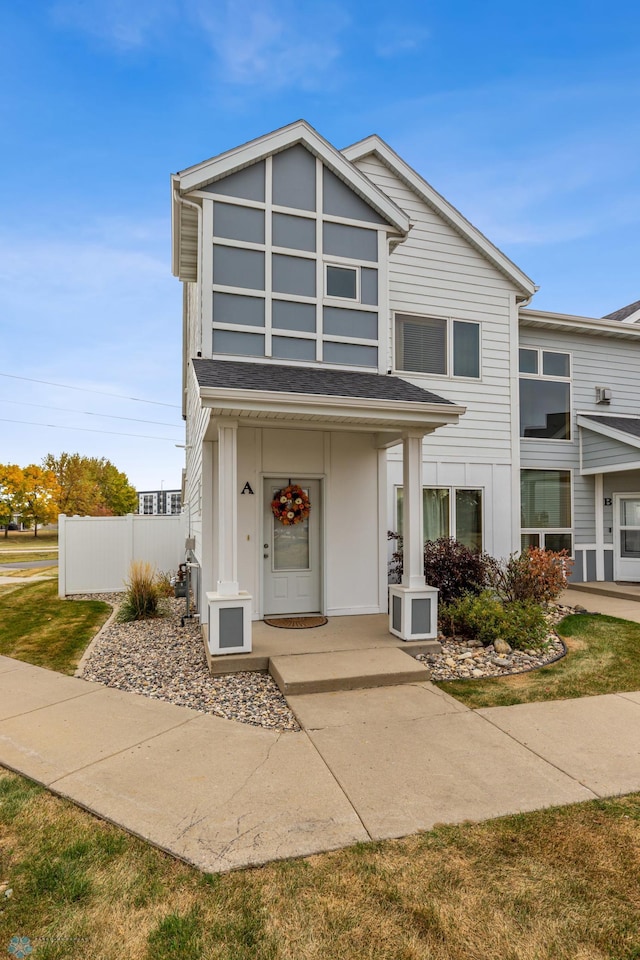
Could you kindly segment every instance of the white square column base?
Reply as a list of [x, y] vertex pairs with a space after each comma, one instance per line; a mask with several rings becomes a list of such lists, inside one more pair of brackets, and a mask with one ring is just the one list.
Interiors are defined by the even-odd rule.
[[208, 643], [209, 651], [212, 656], [251, 652], [252, 646], [251, 618], [252, 612], [252, 596], [242, 590], [238, 595], [225, 595], [214, 592], [206, 592], [208, 611]]
[[438, 601], [438, 588], [427, 586], [416, 588], [411, 588], [400, 585], [389, 585], [389, 632], [403, 641], [437, 639], [438, 633], [437, 607]]

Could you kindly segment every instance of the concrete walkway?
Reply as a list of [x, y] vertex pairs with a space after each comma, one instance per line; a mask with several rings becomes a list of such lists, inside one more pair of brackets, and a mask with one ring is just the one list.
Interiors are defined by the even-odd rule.
[[206, 871], [219, 871], [338, 848], [359, 841], [404, 836], [443, 822], [482, 819], [640, 789], [640, 693], [471, 711], [427, 682], [371, 689], [293, 696], [289, 700], [304, 729], [297, 733], [272, 731], [218, 718], [0, 657], [0, 763]]

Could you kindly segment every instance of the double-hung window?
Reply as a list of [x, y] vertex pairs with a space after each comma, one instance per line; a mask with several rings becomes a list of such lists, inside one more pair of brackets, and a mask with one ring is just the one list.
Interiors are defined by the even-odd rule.
[[520, 437], [528, 439], [571, 440], [570, 354], [534, 348], [521, 348], [519, 352], [520, 392]]
[[[425, 541], [453, 537], [475, 553], [481, 553], [483, 546], [482, 499], [482, 489], [438, 487], [424, 487], [423, 492], [423, 537]], [[403, 487], [397, 487], [397, 531], [402, 535], [403, 515]]]
[[433, 317], [417, 316], [397, 313], [395, 317], [396, 370], [441, 376], [449, 376], [479, 379], [480, 375], [480, 323]]
[[524, 550], [534, 546], [555, 551], [565, 550], [572, 554], [571, 483], [571, 471], [565, 470], [521, 469], [521, 547]]

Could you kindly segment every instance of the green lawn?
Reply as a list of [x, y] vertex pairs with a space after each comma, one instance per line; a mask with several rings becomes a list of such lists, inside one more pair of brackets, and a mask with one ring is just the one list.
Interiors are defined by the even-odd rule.
[[62, 600], [57, 597], [57, 580], [32, 583], [0, 593], [0, 654], [8, 656], [67, 674], [72, 674], [85, 648], [107, 618], [111, 608], [106, 603], [99, 601], [74, 601]]
[[408, 839], [359, 845], [336, 852], [208, 877], [11, 773], [0, 773], [0, 880], [8, 883], [14, 895], [0, 904], [0, 949], [16, 935], [32, 938], [34, 960], [70, 960], [79, 956], [110, 960], [360, 960], [634, 960], [640, 957], [638, 871], [640, 860], [640, 795], [597, 801], [475, 824], [441, 827]]
[[443, 682], [437, 685], [443, 690], [470, 707], [475, 708], [579, 697], [615, 692], [640, 690], [640, 624], [602, 615], [572, 615], [565, 618], [556, 628], [568, 648], [568, 655], [554, 664], [529, 673], [484, 680]]
[[58, 533], [57, 528], [52, 530], [47, 528], [43, 530], [39, 529], [37, 538], [32, 530], [20, 531], [9, 531], [7, 536], [5, 536], [5, 531], [0, 531], [0, 553], [6, 551], [11, 551], [30, 550], [35, 547], [45, 549], [58, 546]]

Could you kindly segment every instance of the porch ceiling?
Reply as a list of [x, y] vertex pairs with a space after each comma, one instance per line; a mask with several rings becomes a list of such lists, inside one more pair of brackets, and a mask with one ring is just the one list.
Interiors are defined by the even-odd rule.
[[241, 362], [195, 359], [193, 363], [202, 405], [210, 409], [212, 417], [231, 417], [243, 421], [246, 425], [273, 422], [282, 427], [288, 423], [304, 424], [309, 428], [358, 430], [393, 435], [409, 430], [429, 433], [441, 426], [456, 423], [466, 408], [452, 403], [398, 377], [369, 373]]

